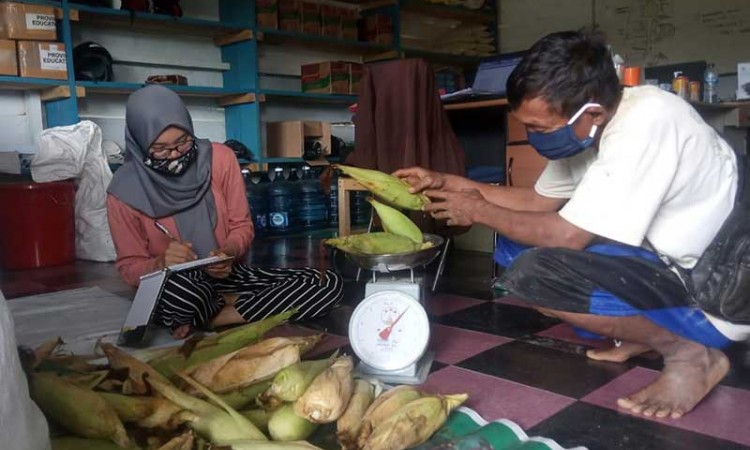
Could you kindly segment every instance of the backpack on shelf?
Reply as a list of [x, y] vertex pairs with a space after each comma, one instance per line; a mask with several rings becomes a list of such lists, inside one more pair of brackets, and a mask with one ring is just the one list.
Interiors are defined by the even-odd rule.
[[168, 15], [176, 17], [180, 17], [184, 14], [179, 4], [179, 0], [153, 0], [153, 13]]

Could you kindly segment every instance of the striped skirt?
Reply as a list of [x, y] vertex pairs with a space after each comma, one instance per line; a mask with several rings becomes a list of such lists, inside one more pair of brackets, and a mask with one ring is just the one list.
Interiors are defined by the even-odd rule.
[[319, 270], [311, 268], [256, 268], [241, 263], [234, 265], [231, 275], [224, 279], [214, 279], [201, 270], [191, 271], [171, 274], [158, 301], [155, 317], [155, 323], [172, 328], [187, 324], [200, 329], [206, 329], [212, 320], [226, 304], [222, 294], [233, 294], [238, 296], [234, 306], [238, 313], [249, 323], [295, 308], [299, 311], [290, 319], [296, 321], [309, 319], [324, 315], [340, 304], [343, 294], [343, 281], [340, 275], [328, 270], [322, 284]]

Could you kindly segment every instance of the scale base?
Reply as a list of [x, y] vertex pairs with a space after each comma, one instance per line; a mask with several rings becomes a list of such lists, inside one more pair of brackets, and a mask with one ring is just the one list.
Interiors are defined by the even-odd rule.
[[427, 351], [418, 362], [404, 369], [393, 371], [385, 371], [377, 369], [360, 362], [357, 366], [355, 372], [360, 375], [374, 377], [385, 383], [414, 385], [423, 384], [426, 380], [435, 357], [435, 351]]

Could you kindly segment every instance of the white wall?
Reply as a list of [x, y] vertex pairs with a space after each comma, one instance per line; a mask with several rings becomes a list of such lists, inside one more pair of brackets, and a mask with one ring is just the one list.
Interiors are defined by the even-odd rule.
[[42, 130], [43, 116], [39, 94], [34, 92], [21, 92], [0, 90], [0, 137], [0, 151], [17, 151], [21, 153], [35, 153], [35, 139]]

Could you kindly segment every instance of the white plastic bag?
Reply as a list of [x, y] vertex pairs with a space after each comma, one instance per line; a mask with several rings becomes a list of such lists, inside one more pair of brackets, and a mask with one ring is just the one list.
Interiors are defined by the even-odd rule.
[[81, 259], [105, 262], [114, 260], [116, 255], [108, 224], [106, 204], [106, 190], [113, 176], [107, 162], [107, 157], [102, 149], [102, 135], [100, 127], [91, 121], [82, 121], [75, 125], [47, 129], [42, 132], [38, 141], [38, 151], [31, 163], [32, 178], [37, 182], [49, 182], [75, 178], [77, 185], [75, 211], [76, 233], [76, 256]]
[[18, 354], [12, 318], [3, 294], [0, 291], [0, 441], [2, 448], [20, 450], [45, 450], [50, 448], [47, 423], [41, 412], [30, 397], [26, 377], [22, 370]]

